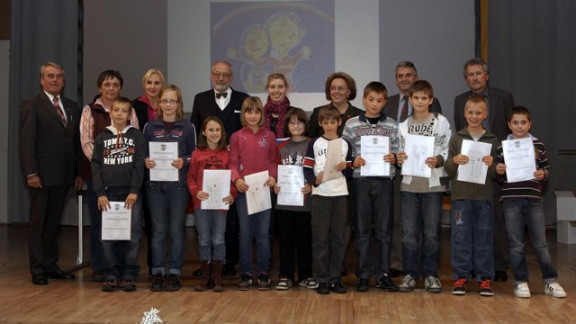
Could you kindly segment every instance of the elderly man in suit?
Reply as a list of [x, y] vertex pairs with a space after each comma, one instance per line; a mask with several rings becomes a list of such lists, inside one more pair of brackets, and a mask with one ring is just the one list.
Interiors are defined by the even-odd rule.
[[[242, 104], [244, 100], [248, 95], [245, 93], [231, 89], [231, 84], [234, 78], [232, 65], [226, 61], [217, 61], [212, 65], [211, 72], [211, 79], [213, 88], [207, 91], [199, 93], [195, 96], [192, 110], [191, 121], [200, 135], [204, 119], [209, 116], [216, 116], [222, 121], [227, 137], [227, 143], [229, 143], [230, 137], [233, 133], [242, 128], [240, 117]], [[227, 278], [235, 275], [234, 267], [238, 260], [239, 255], [238, 246], [238, 233], [239, 229], [235, 205], [231, 206], [227, 215], [226, 231], [225, 235], [226, 253], [226, 262], [223, 274]], [[199, 269], [194, 272], [194, 277], [201, 277], [203, 272]]]
[[77, 174], [79, 159], [79, 110], [76, 103], [62, 96], [62, 90], [64, 86], [64, 69], [56, 63], [48, 62], [40, 67], [40, 83], [43, 91], [35, 97], [23, 102], [21, 108], [19, 135], [19, 149], [21, 166], [26, 180], [30, 199], [29, 232], [29, 254], [32, 283], [36, 285], [47, 285], [47, 279], [74, 279], [74, 275], [61, 270], [57, 264], [59, 257], [57, 234], [69, 187], [74, 186], [79, 190], [84, 182]]
[[[396, 65], [395, 72], [395, 80], [399, 93], [388, 97], [388, 99], [383, 110], [386, 115], [400, 123], [404, 121], [408, 116], [412, 115], [412, 107], [408, 99], [408, 91], [413, 83], [418, 80], [418, 73], [414, 64], [410, 61], [401, 61]], [[401, 181], [401, 176], [397, 176], [394, 181], [394, 215], [393, 236], [390, 266], [390, 277], [397, 277], [405, 274], [399, 269], [402, 269], [402, 244], [401, 240], [402, 236], [401, 199], [400, 185]], [[441, 107], [438, 99], [434, 97], [429, 111], [441, 113]]]
[[[505, 140], [510, 131], [507, 125], [507, 121], [508, 115], [514, 104], [513, 96], [510, 92], [496, 88], [488, 87], [489, 73], [488, 66], [486, 62], [479, 58], [472, 58], [465, 62], [463, 71], [466, 82], [469, 86], [470, 90], [459, 95], [455, 98], [454, 109], [454, 114], [455, 132], [467, 126], [464, 116], [464, 108], [467, 100], [473, 92], [485, 97], [488, 108], [488, 115], [484, 123], [484, 128], [497, 136], [499, 140]], [[494, 252], [495, 274], [494, 281], [498, 282], [507, 281], [508, 258], [509, 254], [506, 230], [500, 202], [496, 197], [494, 200]]]

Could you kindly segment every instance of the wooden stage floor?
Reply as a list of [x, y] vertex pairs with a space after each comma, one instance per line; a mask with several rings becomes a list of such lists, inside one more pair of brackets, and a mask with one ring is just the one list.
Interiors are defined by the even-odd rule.
[[[560, 281], [569, 296], [564, 299], [556, 299], [544, 294], [535, 255], [529, 250], [528, 261], [532, 277], [532, 299], [520, 299], [513, 296], [512, 279], [505, 283], [495, 283], [495, 297], [480, 297], [476, 284], [466, 296], [451, 295], [451, 270], [449, 260], [449, 230], [442, 230], [440, 277], [445, 290], [440, 295], [424, 292], [421, 281], [414, 293], [388, 293], [372, 287], [368, 293], [359, 293], [354, 290], [355, 276], [351, 270], [345, 280], [349, 293], [322, 295], [303, 288], [294, 288], [288, 291], [259, 291], [255, 289], [246, 292], [236, 291], [237, 278], [225, 280], [226, 292], [196, 292], [191, 288], [198, 282], [190, 277], [197, 264], [197, 242], [194, 228], [187, 228], [187, 240], [183, 287], [180, 291], [155, 293], [149, 291], [148, 274], [143, 274], [137, 283], [138, 291], [130, 293], [120, 291], [109, 293], [101, 292], [101, 283], [94, 283], [89, 280], [91, 269], [85, 268], [76, 271], [76, 281], [62, 281], [50, 280], [48, 285], [40, 287], [31, 284], [28, 269], [27, 226], [0, 225], [0, 323], [139, 323], [144, 313], [154, 307], [160, 311], [159, 315], [165, 323], [573, 323], [576, 316], [576, 245], [556, 244], [556, 231], [548, 231], [551, 254], [560, 275]], [[61, 267], [66, 269], [75, 266], [77, 251], [77, 227], [63, 227], [60, 235]], [[354, 269], [355, 253], [351, 247], [346, 259], [348, 269]], [[88, 231], [84, 230], [84, 251], [88, 251]], [[145, 256], [142, 248], [141, 264], [145, 266]], [[273, 279], [278, 279], [276, 269]], [[277, 269], [277, 257], [275, 253], [275, 264]]]

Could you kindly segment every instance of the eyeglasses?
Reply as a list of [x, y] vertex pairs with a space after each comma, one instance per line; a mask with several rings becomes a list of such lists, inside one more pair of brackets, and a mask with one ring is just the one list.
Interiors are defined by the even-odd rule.
[[289, 126], [295, 127], [302, 126], [305, 124], [301, 121], [297, 121], [299, 122], [291, 122], [290, 121]]
[[178, 100], [168, 99], [163, 99], [159, 101], [162, 102], [160, 103], [167, 105], [171, 105], [178, 104], [179, 102]]
[[212, 76], [215, 78], [222, 78], [227, 79], [231, 77], [231, 73], [214, 72], [212, 72]]

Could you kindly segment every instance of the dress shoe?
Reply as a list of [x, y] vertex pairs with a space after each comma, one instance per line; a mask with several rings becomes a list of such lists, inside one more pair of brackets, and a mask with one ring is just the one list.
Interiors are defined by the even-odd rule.
[[508, 279], [507, 272], [503, 271], [495, 271], [494, 281], [497, 282], [506, 282]]
[[47, 279], [47, 277], [42, 275], [32, 276], [32, 283], [35, 285], [43, 286], [48, 284]]
[[58, 269], [54, 271], [48, 273], [47, 276], [50, 279], [58, 279], [71, 280], [75, 279], [75, 276], [73, 274], [62, 271], [64, 270]]
[[402, 277], [406, 274], [402, 271], [398, 269], [394, 268], [390, 268], [389, 275], [391, 278]]

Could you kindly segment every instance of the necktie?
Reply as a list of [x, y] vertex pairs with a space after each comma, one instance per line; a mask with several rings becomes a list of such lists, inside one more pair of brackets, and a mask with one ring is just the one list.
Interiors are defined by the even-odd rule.
[[225, 98], [227, 98], [227, 94], [229, 93], [225, 92], [223, 93], [216, 93], [216, 98], [219, 99], [222, 97]]
[[66, 126], [66, 119], [61, 108], [59, 104], [58, 97], [54, 97], [53, 101], [54, 105], [54, 107], [56, 111], [60, 117], [61, 120], [64, 126]]
[[408, 96], [404, 96], [404, 101], [400, 115], [400, 119], [399, 122], [403, 122], [407, 118], [408, 114]]

